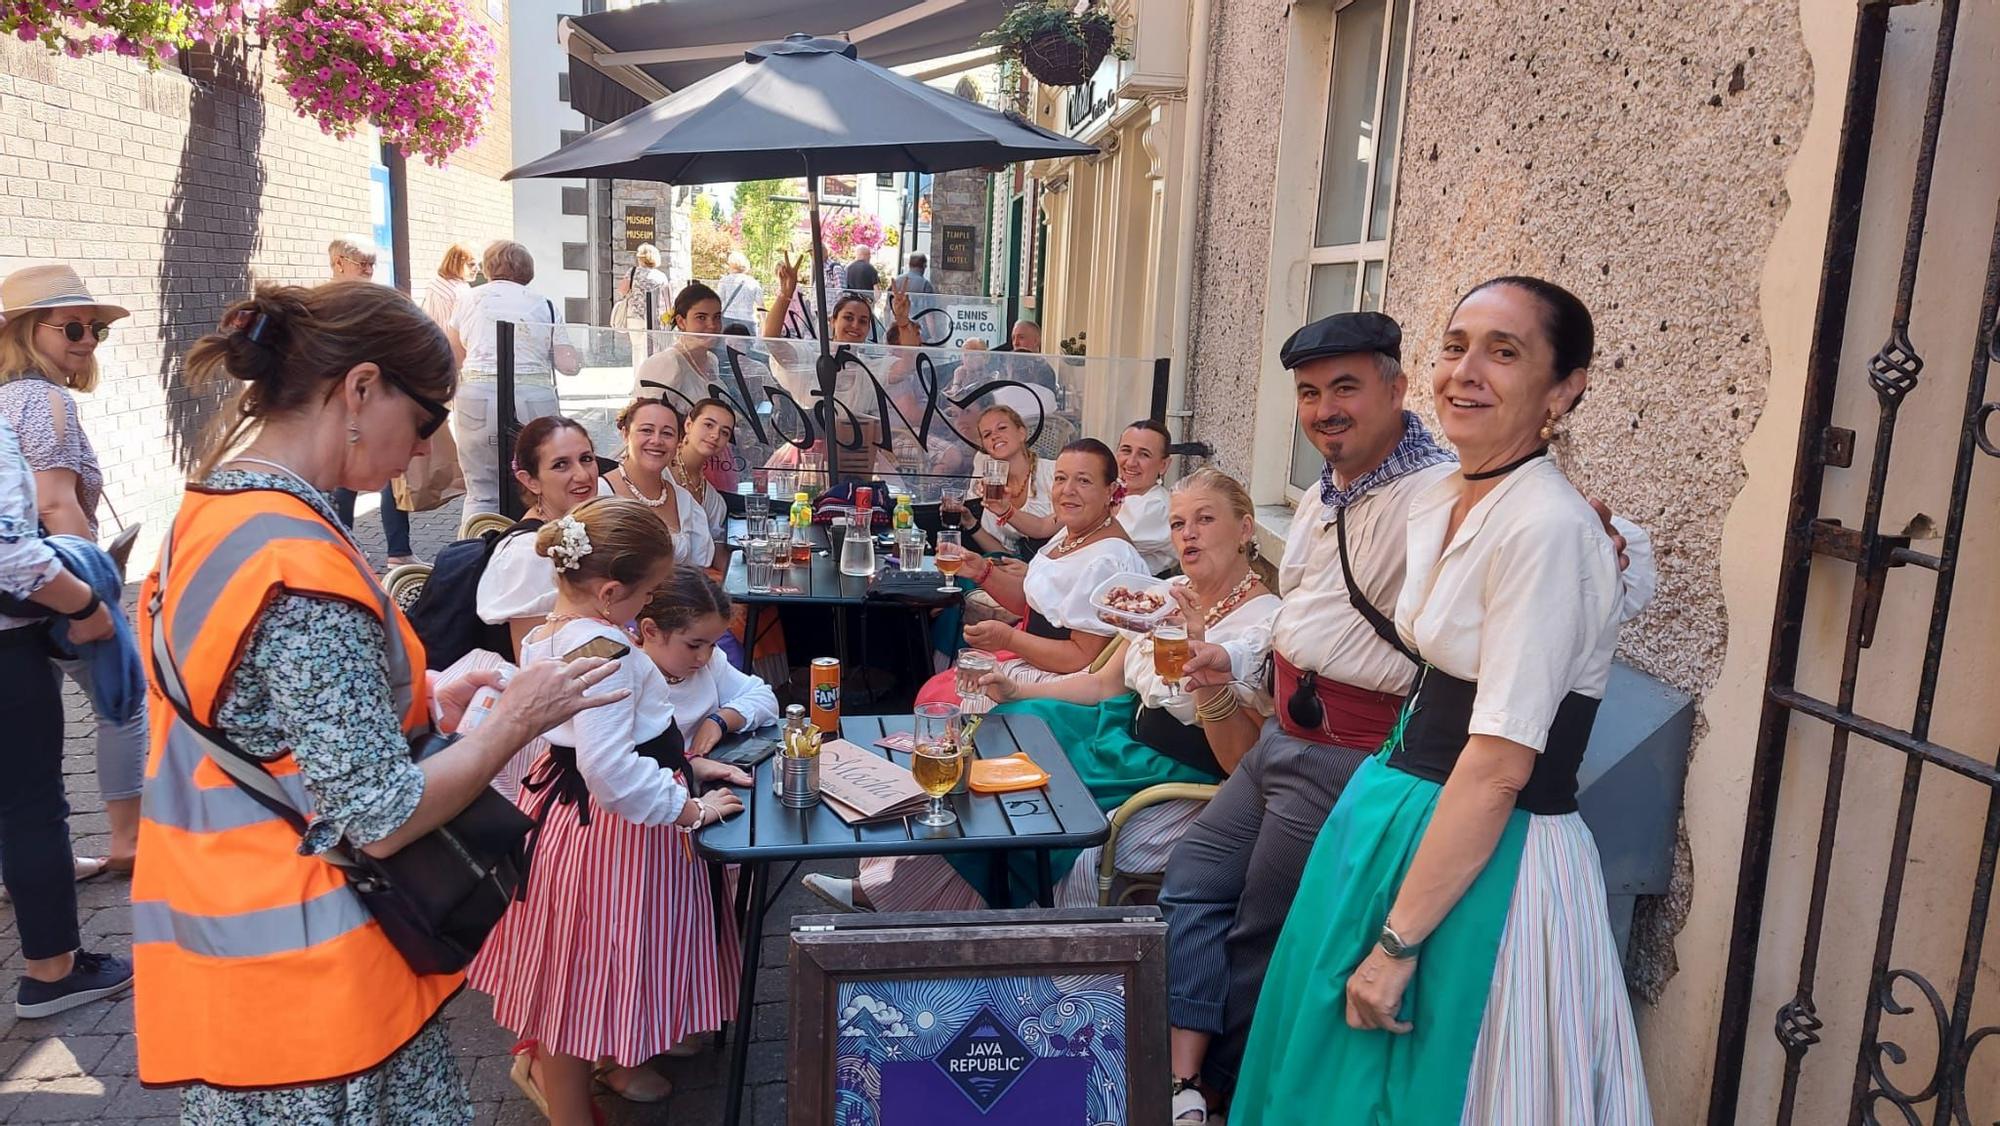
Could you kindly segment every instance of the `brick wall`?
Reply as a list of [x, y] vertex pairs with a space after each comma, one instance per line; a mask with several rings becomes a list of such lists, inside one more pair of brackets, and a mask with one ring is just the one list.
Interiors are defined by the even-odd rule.
[[[190, 58], [187, 72], [171, 65], [156, 72], [118, 58], [64, 59], [11, 40], [0, 42], [0, 274], [37, 260], [72, 264], [98, 295], [133, 310], [98, 353], [105, 377], [96, 393], [82, 398], [82, 418], [103, 463], [109, 502], [124, 521], [145, 520], [139, 558], [149, 558], [220, 400], [217, 391], [188, 386], [178, 359], [195, 338], [214, 327], [222, 308], [258, 281], [316, 282], [326, 275], [325, 245], [334, 235], [372, 231], [369, 177], [374, 142], [358, 137], [340, 141], [294, 113], [283, 91], [267, 80], [260, 54], [221, 60]], [[511, 193], [497, 178], [509, 160], [508, 116], [500, 112], [479, 145], [446, 170], [409, 162], [409, 216], [417, 294], [454, 238], [480, 244], [513, 231]]]

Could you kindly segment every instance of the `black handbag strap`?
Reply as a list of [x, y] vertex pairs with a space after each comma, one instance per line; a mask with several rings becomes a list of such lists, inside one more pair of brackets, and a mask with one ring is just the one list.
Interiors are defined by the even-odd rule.
[[1338, 547], [1343, 576], [1351, 606], [1361, 614], [1379, 636], [1412, 662], [1421, 665], [1421, 658], [1402, 641], [1391, 620], [1366, 598], [1357, 585], [1350, 560], [1345, 527], [1345, 506], [1337, 507], [1335, 520]]

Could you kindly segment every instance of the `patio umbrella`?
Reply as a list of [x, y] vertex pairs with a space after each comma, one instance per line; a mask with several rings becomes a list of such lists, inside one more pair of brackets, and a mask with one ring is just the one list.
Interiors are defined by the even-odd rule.
[[1094, 153], [1097, 149], [1032, 124], [1016, 114], [992, 110], [860, 59], [851, 43], [797, 34], [745, 51], [744, 60], [508, 173], [505, 178], [616, 178], [683, 184], [783, 178], [803, 174], [807, 182], [820, 353], [816, 371], [824, 399], [830, 402], [836, 368], [828, 341], [825, 269], [817, 177], [832, 174], [909, 171], [938, 172], [1044, 158]]

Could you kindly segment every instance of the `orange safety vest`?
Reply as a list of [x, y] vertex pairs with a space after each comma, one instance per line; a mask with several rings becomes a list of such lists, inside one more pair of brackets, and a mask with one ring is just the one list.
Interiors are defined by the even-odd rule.
[[[341, 1080], [377, 1067], [419, 1033], [460, 986], [463, 975], [419, 975], [411, 970], [331, 862], [301, 854], [298, 833], [237, 787], [208, 756], [205, 739], [176, 715], [159, 682], [167, 662], [154, 660], [156, 640], [173, 657], [191, 714], [210, 725], [264, 608], [281, 592], [331, 598], [365, 608], [384, 622], [391, 687], [406, 734], [429, 724], [422, 642], [351, 543], [303, 500], [277, 490], [218, 491], [188, 488], [157, 567], [141, 589], [140, 639], [148, 670], [151, 748], [142, 800], [139, 857], [132, 884], [139, 1076], [149, 1086], [201, 1083], [230, 1089], [279, 1087]], [[313, 804], [296, 764], [288, 753], [264, 765], [309, 821]]]

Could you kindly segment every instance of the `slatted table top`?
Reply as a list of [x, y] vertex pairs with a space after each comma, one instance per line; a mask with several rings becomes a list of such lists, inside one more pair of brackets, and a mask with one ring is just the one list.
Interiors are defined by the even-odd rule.
[[[1001, 757], [1024, 751], [1051, 779], [1039, 789], [996, 795], [969, 793], [945, 798], [960, 821], [940, 830], [917, 825], [909, 818], [883, 824], [850, 826], [822, 802], [804, 811], [784, 808], [772, 788], [773, 756], [757, 766], [754, 789], [745, 795], [745, 812], [697, 833], [697, 847], [706, 857], [731, 863], [992, 851], [1084, 848], [1106, 840], [1108, 824], [1044, 721], [1031, 716], [989, 715], [974, 734], [979, 758]], [[912, 716], [852, 716], [841, 723], [843, 738], [907, 767], [911, 755], [893, 754], [873, 744], [885, 734], [913, 729]]]

